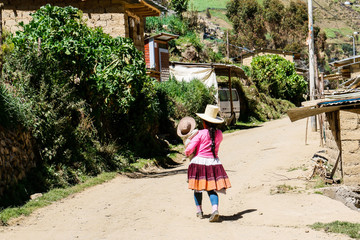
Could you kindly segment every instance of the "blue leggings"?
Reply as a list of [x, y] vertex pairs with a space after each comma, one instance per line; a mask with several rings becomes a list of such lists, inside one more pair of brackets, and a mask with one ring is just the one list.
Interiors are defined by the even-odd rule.
[[[213, 190], [209, 191], [207, 191], [208, 195], [210, 199], [211, 205], [218, 205], [219, 201], [218, 194]], [[198, 206], [202, 204], [202, 192], [198, 192], [194, 191], [194, 197], [196, 206]]]

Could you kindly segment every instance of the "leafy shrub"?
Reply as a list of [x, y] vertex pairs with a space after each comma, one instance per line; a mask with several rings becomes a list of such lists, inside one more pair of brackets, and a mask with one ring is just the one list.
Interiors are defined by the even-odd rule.
[[146, 20], [145, 31], [148, 32], [160, 33], [161, 32], [166, 32], [174, 34], [181, 35], [179, 36], [185, 35], [189, 32], [189, 28], [185, 21], [184, 21], [177, 16], [175, 15], [168, 15], [170, 16], [151, 17], [147, 17]]
[[274, 98], [281, 99], [285, 99], [290, 101], [298, 105], [303, 99], [303, 94], [305, 94], [307, 90], [307, 83], [302, 76], [297, 75], [295, 69], [294, 64], [277, 55], [266, 55], [264, 56], [259, 56], [254, 58], [251, 63], [251, 76], [253, 81], [259, 90], [259, 91], [268, 95]]
[[52, 178], [50, 184], [66, 185], [78, 182], [81, 174], [93, 175], [105, 170], [121, 168], [123, 163], [118, 156], [128, 149], [141, 149], [140, 154], [157, 154], [161, 149], [156, 139], [158, 102], [156, 97], [154, 81], [147, 76], [142, 53], [137, 50], [130, 39], [122, 38], [112, 38], [100, 29], [92, 29], [86, 26], [81, 18], [82, 12], [72, 7], [63, 8], [46, 5], [32, 15], [33, 19], [27, 24], [20, 23], [23, 30], [7, 38], [7, 44], [14, 47], [12, 51], [6, 55], [2, 73], [2, 85], [7, 84], [15, 99], [10, 108], [16, 108], [18, 102], [25, 103], [30, 114], [25, 114], [24, 122], [29, 121], [28, 125], [37, 141], [43, 164]]
[[160, 107], [163, 121], [167, 119], [171, 118], [175, 120], [179, 120], [186, 116], [191, 116], [196, 117], [195, 113], [204, 111], [207, 104], [215, 104], [214, 89], [206, 87], [200, 80], [193, 80], [189, 82], [182, 81], [178, 81], [173, 78], [168, 81], [159, 83], [157, 86], [157, 89], [160, 101]]
[[241, 106], [240, 120], [244, 122], [254, 122], [261, 121], [261, 122], [280, 118], [282, 116], [286, 113], [288, 109], [295, 107], [295, 105], [287, 100], [280, 99], [276, 99], [271, 97], [266, 94], [259, 92], [255, 84], [251, 83], [244, 84], [237, 78], [232, 78], [232, 87], [238, 90]]
[[23, 101], [15, 96], [8, 90], [7, 90], [5, 85], [1, 83], [0, 88], [0, 125], [4, 127], [9, 129], [14, 128], [20, 125], [29, 127], [31, 125], [31, 121], [28, 121], [29, 115], [33, 114], [29, 110], [29, 104]]

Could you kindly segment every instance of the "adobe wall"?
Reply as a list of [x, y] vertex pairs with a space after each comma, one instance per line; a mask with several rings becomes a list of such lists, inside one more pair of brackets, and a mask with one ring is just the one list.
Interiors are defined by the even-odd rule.
[[26, 176], [26, 173], [32, 168], [36, 166], [36, 160], [32, 142], [30, 134], [19, 129], [11, 131], [4, 128], [0, 126], [0, 197], [5, 190], [15, 184]]
[[[4, 8], [2, 11], [2, 19], [3, 29], [12, 32], [19, 30], [18, 23], [23, 21], [26, 25], [31, 19], [30, 13], [34, 12], [42, 6], [50, 2], [53, 5], [64, 7], [65, 6], [72, 6], [82, 10], [84, 14], [83, 17], [86, 21], [87, 25], [94, 28], [97, 27], [102, 27], [104, 32], [107, 33], [113, 37], [121, 36], [122, 37], [129, 37], [129, 31], [128, 16], [125, 12], [124, 6], [121, 4], [111, 3], [114, 1], [106, 0], [101, 1], [95, 0], [89, 0], [85, 1], [75, 0], [52, 0], [54, 1], [40, 0], [27, 1], [21, 0], [3, 0]], [[135, 20], [132, 34], [135, 46], [140, 50], [143, 51], [144, 45], [143, 46], [144, 38], [144, 21], [141, 17]]]
[[[340, 122], [342, 145], [342, 152], [344, 180], [344, 184], [349, 185], [360, 185], [360, 116], [357, 114], [344, 111], [340, 111]], [[325, 132], [326, 139], [325, 144], [328, 149], [328, 154], [331, 159], [330, 163], [334, 164], [337, 158], [339, 152], [333, 137], [327, 123], [325, 125], [327, 129]]]

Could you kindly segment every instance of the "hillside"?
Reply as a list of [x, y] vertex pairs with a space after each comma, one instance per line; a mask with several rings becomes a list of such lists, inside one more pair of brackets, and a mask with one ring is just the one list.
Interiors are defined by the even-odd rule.
[[[353, 34], [355, 32], [360, 32], [360, 6], [355, 3], [351, 5], [344, 5], [344, 1], [330, 0], [313, 0], [313, 6], [314, 26], [320, 27], [327, 35], [327, 42], [331, 51], [340, 52], [342, 56], [337, 55], [337, 57], [344, 57], [352, 54], [352, 38], [348, 36]], [[208, 7], [212, 18], [208, 20], [223, 30], [230, 29], [232, 28], [231, 22], [226, 18], [226, 3], [230, 0], [190, 0], [190, 4], [189, 7], [199, 11], [199, 16], [206, 18], [206, 10]], [[289, 4], [291, 0], [281, 0], [285, 5]], [[355, 36], [355, 44], [359, 45], [359, 37]], [[307, 4], [307, 0], [301, 0], [304, 2]], [[259, 2], [263, 2], [263, 0], [258, 0]]]

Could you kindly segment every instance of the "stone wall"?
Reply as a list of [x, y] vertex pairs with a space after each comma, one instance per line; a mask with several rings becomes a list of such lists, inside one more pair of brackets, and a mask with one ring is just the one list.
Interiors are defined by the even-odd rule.
[[[340, 111], [340, 124], [341, 132], [342, 154], [344, 179], [344, 184], [349, 185], [360, 185], [360, 118], [359, 114], [344, 111]], [[330, 163], [334, 164], [337, 158], [339, 151], [337, 147], [333, 136], [328, 126], [330, 124], [325, 123], [326, 128], [325, 133], [325, 139], [326, 137], [325, 145], [328, 150], [328, 155], [330, 158]]]
[[19, 129], [10, 131], [0, 126], [0, 197], [5, 190], [15, 184], [26, 176], [26, 173], [32, 168], [36, 166], [36, 160], [31, 136], [30, 134]]
[[135, 20], [131, 21], [133, 25], [131, 29], [133, 33], [129, 33], [129, 17], [125, 10], [124, 5], [120, 3], [113, 3], [113, 1], [107, 0], [100, 1], [96, 0], [89, 0], [85, 1], [75, 0], [59, 0], [55, 1], [39, 0], [28, 1], [20, 0], [4, 0], [4, 8], [2, 11], [2, 21], [3, 29], [12, 32], [19, 30], [18, 23], [23, 21], [26, 25], [31, 19], [30, 14], [34, 12], [42, 6], [48, 3], [62, 7], [71, 5], [83, 11], [83, 17], [86, 21], [87, 25], [91, 27], [99, 27], [103, 28], [104, 32], [109, 34], [113, 37], [121, 36], [122, 37], [131, 37], [134, 41], [135, 46], [142, 52], [144, 49], [144, 19], [140, 17], [135, 18]]

